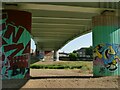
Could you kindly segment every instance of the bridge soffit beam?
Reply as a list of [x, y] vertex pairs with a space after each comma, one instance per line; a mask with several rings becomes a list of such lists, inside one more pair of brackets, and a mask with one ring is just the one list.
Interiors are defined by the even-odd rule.
[[83, 26], [81, 27], [77, 28], [79, 29], [73, 28], [60, 28], [62, 27], [58, 28], [59, 27], [53, 28], [42, 27], [38, 28], [40, 27], [32, 27], [32, 31], [35, 32], [33, 31], [40, 32], [38, 31], [45, 32], [43, 31], [48, 32], [46, 31], [50, 32], [48, 31], [53, 32], [57, 32], [55, 31], [59, 32], [68, 31], [66, 32], [73, 31], [84, 30], [86, 28]]
[[43, 31], [48, 32], [46, 31], [50, 32], [48, 31], [53, 32], [59, 31], [57, 32], [70, 31], [77, 31], [82, 29], [83, 31], [84, 27], [80, 27], [79, 29], [74, 29], [68, 28], [70, 29], [60, 28], [32, 28], [33, 33], [35, 31], [40, 32], [38, 31], [45, 32]]
[[76, 18], [78, 19], [74, 18], [62, 18], [50, 17], [43, 17], [39, 16], [41, 17], [32, 17], [33, 20], [37, 20], [41, 19], [46, 20], [63, 20], [70, 21], [68, 20], [73, 21], [83, 21], [81, 20], [87, 21], [91, 21], [93, 19], [86, 19], [80, 18], [82, 19]]
[[[31, 12], [35, 10], [40, 10], [55, 11], [59, 11], [70, 12], [75, 12], [73, 11], [78, 12], [80, 12], [85, 13], [90, 15], [87, 16], [91, 15], [89, 16], [94, 16], [90, 14], [92, 14], [92, 13], [95, 14], [95, 13], [98, 14], [99, 14], [105, 10], [109, 10], [118, 11], [115, 9], [111, 9], [110, 7], [108, 8], [104, 8], [100, 7], [100, 8], [86, 7], [80, 7], [76, 6], [78, 7], [74, 6], [65, 6], [61, 5], [60, 7], [60, 5], [56, 5], [42, 4], [38, 4], [24, 3], [16, 3], [15, 5], [13, 4], [4, 4], [2, 8], [5, 9], [19, 9], [17, 10], [21, 9], [19, 10], [30, 11], [31, 9]], [[77, 18], [79, 17], [71, 17], [73, 18]], [[88, 18], [90, 17], [86, 17], [86, 19], [90, 19]], [[79, 18], [81, 18], [84, 17], [85, 18], [82, 14], [82, 17]], [[47, 16], [45, 15], [45, 17], [49, 17]], [[38, 12], [39, 11], [35, 12], [38, 13]], [[35, 13], [34, 11], [33, 13]], [[39, 16], [38, 14], [37, 16]], [[70, 8], [70, 11], [69, 10]], [[34, 17], [34, 14], [33, 15]]]
[[85, 26], [89, 24], [83, 22], [82, 24], [82, 22], [77, 24], [67, 23], [61, 22], [63, 23], [59, 23], [55, 22], [57, 23], [53, 22], [55, 23], [47, 22], [43, 23], [41, 22], [37, 23], [35, 22], [31, 24], [34, 25], [57, 25], [62, 26], [60, 25], [70, 26], [68, 25], [73, 26]]
[[[75, 12], [79, 12], [92, 13], [96, 13], [100, 14], [100, 12], [101, 12], [107, 9], [107, 8], [100, 8], [86, 7], [71, 6], [56, 5], [42, 4], [38, 4], [24, 3], [17, 3], [17, 5], [16, 6], [8, 5], [4, 5], [3, 8], [8, 9], [18, 9], [22, 10], [20, 9], [25, 10], [44, 10], [59, 11], [64, 11]], [[115, 10], [113, 9], [112, 9], [108, 8], [110, 10]]]

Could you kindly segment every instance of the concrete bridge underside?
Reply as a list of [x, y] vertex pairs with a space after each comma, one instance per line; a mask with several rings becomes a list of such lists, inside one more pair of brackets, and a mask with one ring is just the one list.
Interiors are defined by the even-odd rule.
[[[58, 50], [71, 40], [72, 40], [77, 37], [85, 34], [92, 31], [93, 33], [93, 45], [94, 49], [93, 58], [93, 75], [96, 76], [105, 76], [120, 75], [120, 39], [119, 41], [120, 35], [120, 28], [118, 14], [118, 3], [116, 2], [83, 2], [69, 3], [71, 2], [65, 3], [55, 3], [51, 2], [47, 3], [21, 2], [4, 2], [2, 7], [3, 11], [2, 15], [2, 19], [0, 22], [1, 26], [3, 26], [1, 31], [0, 36], [2, 40], [2, 49], [0, 53], [2, 52], [2, 71], [2, 75], [3, 79], [10, 79], [21, 78], [19, 79], [25, 78], [29, 78], [29, 74], [30, 66], [29, 68], [30, 56], [30, 43], [31, 35], [33, 39], [34, 39], [37, 46], [37, 50], [46, 51], [50, 51], [54, 50], [55, 51], [54, 55], [54, 59], [57, 60], [57, 50]], [[32, 29], [31, 26], [31, 14], [32, 16]], [[7, 9], [11, 9], [12, 10], [7, 10]]]
[[57, 51], [67, 43], [77, 37], [85, 34], [91, 32], [92, 26], [92, 17], [96, 16], [103, 12], [105, 10], [114, 10], [117, 8], [117, 4], [114, 2], [115, 3], [110, 2], [106, 3], [102, 2], [73, 2], [68, 2], [64, 3], [60, 2], [54, 3], [56, 2], [42, 3], [33, 3], [35, 2], [29, 3], [31, 2], [24, 3], [6, 2], [8, 3], [3, 3], [3, 9], [14, 9], [31, 12], [32, 14], [32, 26], [31, 33], [32, 37], [37, 45], [37, 49], [42, 50], [48, 51], [55, 50]]

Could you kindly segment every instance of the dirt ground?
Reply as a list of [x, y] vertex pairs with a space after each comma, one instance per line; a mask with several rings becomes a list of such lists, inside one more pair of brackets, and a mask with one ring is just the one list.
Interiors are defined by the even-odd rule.
[[[46, 69], [31, 69], [31, 76], [32, 78], [20, 89], [22, 90], [24, 88], [118, 88], [118, 78], [117, 76], [111, 77], [112, 76], [104, 77], [94, 77], [93, 79], [92, 74], [81, 73], [80, 70], [64, 70], [66, 69], [61, 70], [55, 69], [57, 70], [53, 69], [48, 70]], [[60, 76], [65, 76], [64, 78]], [[76, 76], [77, 77], [72, 77], [72, 76]]]

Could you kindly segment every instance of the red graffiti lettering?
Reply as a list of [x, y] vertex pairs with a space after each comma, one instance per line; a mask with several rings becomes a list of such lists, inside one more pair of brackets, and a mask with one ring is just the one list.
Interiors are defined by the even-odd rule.
[[9, 25], [6, 32], [5, 31], [4, 37], [8, 39], [10, 38], [11, 34], [13, 34], [12, 37], [13, 35], [13, 40], [11, 40], [15, 43], [17, 43], [17, 42], [22, 34], [24, 30], [22, 29], [24, 28], [19, 28], [18, 32], [16, 34], [15, 31], [15, 27]]
[[8, 58], [10, 60], [20, 51], [24, 48], [23, 43], [18, 43], [20, 44], [13, 44], [5, 46], [4, 45], [4, 50], [5, 52], [16, 49]]

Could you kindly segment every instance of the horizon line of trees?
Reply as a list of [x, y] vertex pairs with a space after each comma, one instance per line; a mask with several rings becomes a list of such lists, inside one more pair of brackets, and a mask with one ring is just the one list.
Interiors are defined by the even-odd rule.
[[89, 55], [90, 57], [89, 58], [85, 57], [80, 57], [77, 51], [78, 50], [75, 50], [71, 53], [69, 53], [69, 58], [72, 62], [73, 61], [79, 60], [84, 58], [88, 59], [92, 59], [93, 57], [93, 46], [89, 46], [91, 47], [85, 48], [85, 55]]

